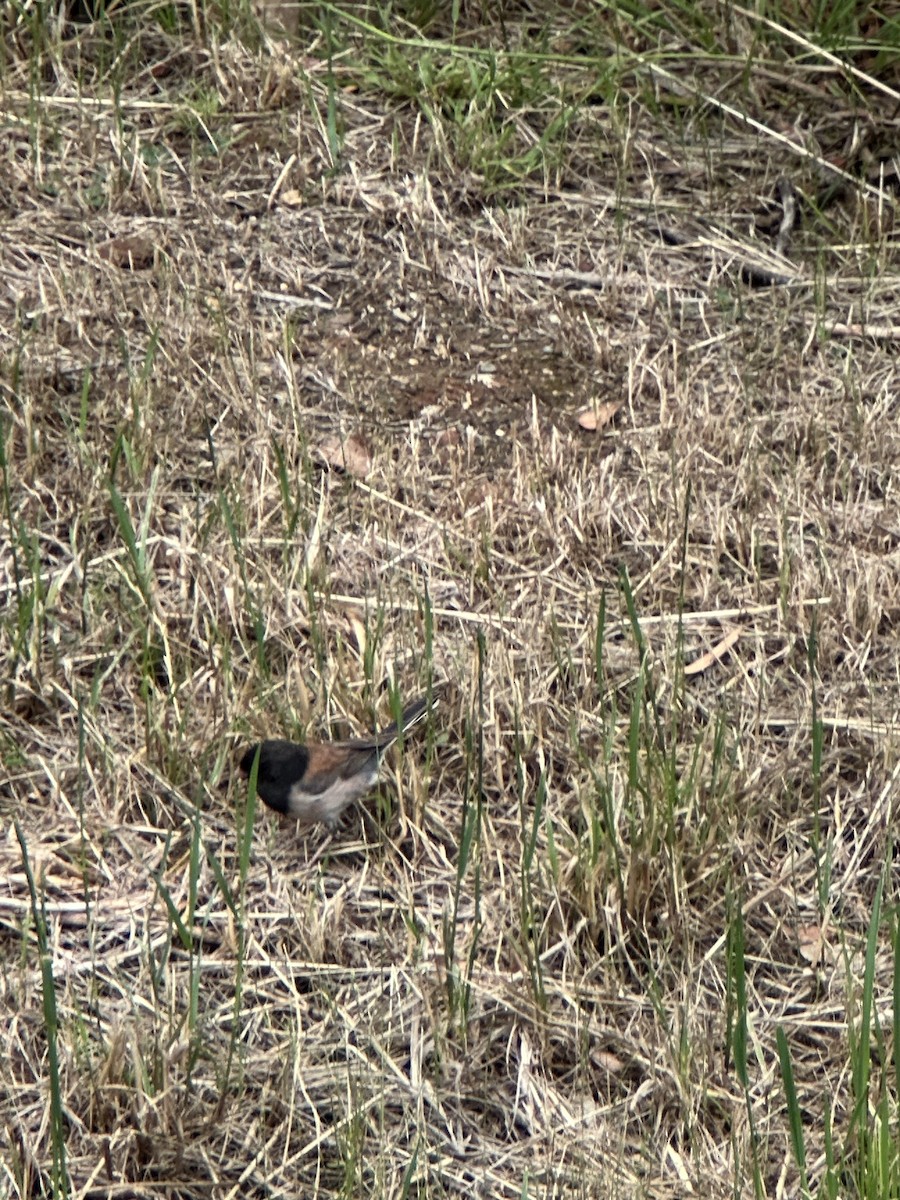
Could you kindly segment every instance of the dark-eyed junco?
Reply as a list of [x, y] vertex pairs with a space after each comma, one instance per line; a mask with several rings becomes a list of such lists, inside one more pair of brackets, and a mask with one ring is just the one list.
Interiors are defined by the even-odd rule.
[[322, 822], [334, 825], [345, 807], [368, 791], [376, 783], [381, 757], [401, 733], [423, 716], [427, 706], [426, 698], [419, 698], [403, 709], [399, 725], [395, 721], [369, 738], [327, 743], [299, 744], [284, 740], [267, 740], [246, 750], [240, 761], [240, 770], [249, 778], [257, 749], [259, 753], [257, 793], [267, 805], [280, 813], [294, 817], [307, 826]]

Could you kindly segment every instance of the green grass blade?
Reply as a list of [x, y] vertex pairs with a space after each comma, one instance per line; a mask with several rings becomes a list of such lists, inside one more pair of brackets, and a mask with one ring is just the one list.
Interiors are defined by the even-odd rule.
[[806, 1164], [806, 1153], [802, 1118], [797, 1095], [789, 1049], [783, 1029], [780, 1025], [776, 1031], [776, 1042], [788, 1113], [792, 1149], [800, 1174], [801, 1192], [804, 1197], [809, 1197], [809, 1189]]
[[69, 1184], [66, 1161], [65, 1129], [59, 1068], [58, 1041], [60, 1032], [52, 958], [49, 948], [46, 920], [43, 905], [39, 903], [36, 885], [31, 867], [25, 835], [17, 818], [14, 823], [30, 897], [31, 911], [37, 938], [41, 972], [44, 1027], [46, 1035], [49, 1071], [51, 1143], [53, 1152], [52, 1184], [54, 1200], [61, 1200], [69, 1195]]

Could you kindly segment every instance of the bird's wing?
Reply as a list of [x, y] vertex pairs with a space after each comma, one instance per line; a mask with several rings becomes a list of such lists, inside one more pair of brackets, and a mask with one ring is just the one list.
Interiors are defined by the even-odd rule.
[[366, 742], [338, 742], [309, 746], [309, 763], [302, 782], [302, 788], [312, 794], [322, 794], [340, 780], [346, 780], [373, 770], [377, 767], [378, 747]]

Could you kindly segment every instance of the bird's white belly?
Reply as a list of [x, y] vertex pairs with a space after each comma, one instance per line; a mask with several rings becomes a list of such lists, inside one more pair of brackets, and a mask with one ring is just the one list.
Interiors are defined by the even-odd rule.
[[343, 809], [370, 789], [377, 782], [378, 772], [377, 767], [370, 772], [356, 774], [350, 778], [337, 780], [324, 791], [318, 794], [312, 794], [303, 790], [299, 785], [294, 785], [289, 796], [290, 814], [304, 824], [314, 824], [322, 822], [332, 825], [336, 823]]

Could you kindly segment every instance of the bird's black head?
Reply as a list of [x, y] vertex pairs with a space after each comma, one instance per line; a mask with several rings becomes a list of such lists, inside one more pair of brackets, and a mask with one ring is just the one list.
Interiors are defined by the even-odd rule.
[[259, 763], [257, 775], [257, 793], [268, 806], [283, 814], [287, 814], [290, 809], [290, 793], [293, 786], [304, 779], [310, 757], [304, 746], [281, 740], [268, 740], [259, 745], [253, 745], [246, 750], [239, 763], [240, 769], [249, 779], [257, 750], [259, 750]]

